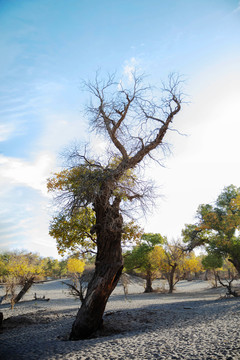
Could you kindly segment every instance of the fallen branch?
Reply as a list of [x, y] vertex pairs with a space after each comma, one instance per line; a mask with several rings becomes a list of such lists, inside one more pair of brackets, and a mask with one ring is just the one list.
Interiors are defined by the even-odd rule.
[[37, 297], [36, 292], [34, 295], [34, 300], [39, 301], [48, 301], [51, 299], [49, 298], [45, 298], [45, 296], [41, 297]]
[[61, 282], [66, 285], [70, 288], [70, 291], [71, 295], [72, 295], [80, 299], [80, 300], [82, 303], [84, 299], [83, 295], [83, 292], [81, 284], [80, 285], [80, 290], [77, 289], [74, 285], [67, 283], [63, 281]]

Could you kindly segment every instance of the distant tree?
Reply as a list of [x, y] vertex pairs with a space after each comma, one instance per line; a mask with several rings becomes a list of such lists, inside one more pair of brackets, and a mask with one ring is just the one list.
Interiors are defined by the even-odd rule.
[[60, 277], [61, 271], [61, 269], [60, 264], [58, 260], [51, 257], [46, 257], [48, 258], [43, 258], [43, 264], [44, 274], [48, 277], [52, 278], [56, 278]]
[[224, 274], [223, 278], [227, 278], [229, 279], [239, 277], [239, 275], [236, 269], [232, 263], [227, 260], [229, 259], [224, 258], [223, 260], [223, 264], [222, 268], [225, 273], [225, 276]]
[[59, 261], [60, 272], [59, 273], [60, 277], [63, 277], [67, 275], [67, 260], [63, 260]]
[[195, 275], [203, 270], [202, 261], [202, 260], [201, 256], [196, 256], [194, 252], [192, 251], [191, 253], [185, 254], [184, 259], [182, 271], [183, 271], [183, 278], [186, 279], [190, 279], [192, 275]]
[[84, 270], [85, 264], [82, 260], [74, 258], [70, 258], [67, 263], [67, 268], [69, 273], [73, 274], [75, 276], [79, 276]]
[[70, 288], [70, 294], [77, 298], [79, 298], [82, 303], [83, 303], [84, 299], [84, 291], [86, 287], [84, 283], [86, 279], [84, 279], [82, 275], [85, 267], [85, 262], [77, 258], [73, 257], [72, 257], [68, 259], [67, 264], [68, 273], [70, 274], [72, 281], [72, 283], [70, 284], [66, 282], [62, 282]]
[[196, 247], [203, 245], [207, 248], [208, 252], [217, 254], [221, 257], [227, 257], [230, 262], [234, 265], [240, 275], [240, 237], [239, 233], [240, 229], [240, 188], [231, 185], [224, 188], [224, 189], [215, 202], [215, 206], [207, 204], [199, 206], [197, 213], [198, 223], [187, 225], [183, 231], [184, 241], [187, 242], [187, 248], [191, 250]]
[[184, 252], [182, 244], [178, 241], [170, 243], [166, 239], [163, 246], [155, 246], [154, 250], [152, 251], [150, 260], [152, 264], [157, 267], [160, 272], [166, 279], [168, 283], [169, 287], [169, 293], [172, 293], [177, 282], [183, 278], [188, 271], [199, 271], [199, 264], [192, 259]]
[[[38, 255], [30, 253], [24, 254], [11, 254], [7, 267], [8, 274], [7, 279], [7, 292], [10, 292], [11, 296], [11, 303], [12, 309], [16, 303], [20, 301], [20, 300], [30, 288], [33, 284], [36, 276], [43, 274], [43, 264], [41, 260]], [[21, 289], [19, 293], [15, 295], [16, 286], [21, 284]]]
[[4, 280], [8, 273], [7, 267], [8, 261], [9, 263], [10, 254], [6, 252], [1, 254], [0, 255], [0, 277], [3, 281]]
[[152, 89], [144, 85], [142, 77], [132, 74], [132, 81], [127, 89], [123, 79], [116, 81], [114, 76], [109, 76], [106, 81], [101, 81], [97, 75], [95, 81], [85, 84], [93, 97], [92, 101], [87, 109], [93, 129], [105, 137], [106, 152], [96, 159], [88, 150], [82, 153], [75, 151], [69, 156], [69, 168], [53, 176], [48, 183], [49, 190], [56, 193], [65, 211], [72, 215], [79, 209], [89, 207], [95, 212], [96, 222], [91, 230], [91, 234], [96, 233], [96, 239], [97, 251], [95, 272], [88, 288], [86, 301], [82, 304], [72, 328], [70, 338], [75, 340], [89, 337], [102, 323], [102, 318], [106, 304], [110, 295], [116, 286], [121, 275], [123, 267], [123, 262], [121, 245], [123, 230], [123, 215], [129, 207], [136, 209], [136, 202], [153, 195], [151, 186], [143, 181], [141, 176], [136, 176], [131, 173], [134, 168], [140, 170], [140, 164], [149, 157], [154, 157], [154, 150], [160, 149], [165, 150], [166, 146], [163, 140], [175, 117], [181, 109], [182, 95], [180, 87], [181, 81], [178, 76], [171, 75], [167, 86], [163, 86], [163, 92], [160, 96], [161, 101], [156, 102], [152, 95]]
[[146, 278], [146, 285], [145, 292], [148, 293], [153, 291], [152, 284], [153, 279], [156, 275], [157, 266], [151, 260], [151, 253], [157, 244], [162, 244], [164, 241], [163, 237], [159, 234], [146, 233], [142, 235], [140, 244], [134, 247], [132, 251], [128, 251], [124, 256], [124, 266], [126, 271], [135, 270], [140, 271]]
[[205, 256], [203, 257], [202, 262], [204, 269], [213, 271], [214, 277], [214, 287], [217, 287], [218, 274], [218, 270], [219, 270], [222, 268], [223, 264], [223, 259], [221, 255], [213, 252], [214, 253], [209, 253]]
[[6, 270], [6, 266], [3, 260], [0, 259], [0, 277], [1, 277], [7, 273]]

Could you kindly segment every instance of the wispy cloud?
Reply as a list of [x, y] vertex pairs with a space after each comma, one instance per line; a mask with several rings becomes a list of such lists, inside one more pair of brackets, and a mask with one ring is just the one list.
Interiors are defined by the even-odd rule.
[[5, 183], [12, 186], [17, 185], [22, 185], [33, 189], [38, 190], [45, 196], [47, 195], [46, 184], [46, 180], [49, 175], [54, 168], [55, 164], [55, 160], [54, 156], [49, 153], [40, 153], [37, 157], [33, 162], [24, 161], [24, 160], [16, 158], [12, 158], [0, 155], [0, 164], [1, 174], [0, 183], [4, 184]]
[[8, 124], [0, 124], [0, 142], [8, 140], [12, 135], [14, 133], [15, 129], [15, 128], [14, 124], [10, 124], [12, 123]]
[[234, 9], [233, 12], [234, 13], [240, 12], [240, 2], [239, 0], [237, 8]]
[[127, 76], [129, 82], [132, 82], [133, 80], [133, 75], [137, 68], [139, 64], [139, 63], [135, 57], [132, 57], [131, 59], [125, 62], [125, 65], [123, 71], [124, 76]]
[[45, 256], [52, 256], [56, 257], [57, 253], [55, 245], [55, 240], [50, 237], [48, 233], [49, 229], [49, 224], [51, 217], [49, 198], [42, 195], [42, 192], [36, 190], [36, 188], [41, 190], [42, 183], [36, 184], [36, 182], [30, 184], [22, 178], [19, 179], [19, 174], [14, 173], [14, 175], [9, 175], [8, 180], [14, 178], [14, 183], [13, 181], [9, 187], [4, 186], [7, 182], [5, 178], [0, 180], [6, 182], [0, 184], [5, 189], [4, 193], [0, 194], [1, 200], [1, 206], [5, 210], [0, 212], [0, 251], [6, 251], [16, 249], [25, 249], [29, 251], [38, 252]]

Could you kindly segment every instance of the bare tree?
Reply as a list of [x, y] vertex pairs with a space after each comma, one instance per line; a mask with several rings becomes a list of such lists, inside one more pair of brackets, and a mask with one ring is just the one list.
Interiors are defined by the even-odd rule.
[[133, 74], [131, 88], [126, 90], [122, 82], [116, 82], [114, 76], [109, 76], [107, 81], [100, 81], [97, 75], [94, 82], [85, 84], [93, 98], [87, 110], [93, 130], [105, 135], [110, 147], [107, 149], [108, 161], [102, 159], [95, 161], [86, 151], [83, 155], [76, 151], [69, 158], [72, 162], [71, 168], [49, 182], [50, 191], [59, 184], [60, 197], [66, 209], [72, 213], [80, 207], [92, 206], [96, 216], [96, 223], [91, 230], [91, 234], [96, 233], [97, 253], [94, 274], [89, 284], [86, 296], [73, 324], [70, 339], [76, 340], [89, 337], [102, 323], [102, 318], [108, 298], [117, 284], [123, 270], [123, 261], [121, 243], [123, 228], [123, 212], [127, 204], [132, 204], [151, 194], [151, 187], [132, 173], [147, 157], [152, 157], [156, 149], [164, 150], [166, 145], [163, 141], [166, 132], [170, 129], [175, 115], [180, 111], [182, 100], [181, 81], [179, 77], [174, 75], [169, 76], [168, 84], [163, 86], [160, 104], [151, 97], [151, 88], [143, 85], [143, 77]]
[[231, 295], [235, 297], [239, 297], [240, 296], [239, 291], [235, 290], [233, 290], [232, 286], [232, 282], [238, 278], [236, 276], [232, 276], [231, 279], [225, 279], [226, 283], [223, 282], [220, 277], [218, 273], [217, 274], [217, 279], [222, 286], [227, 288], [226, 296], [231, 296]]

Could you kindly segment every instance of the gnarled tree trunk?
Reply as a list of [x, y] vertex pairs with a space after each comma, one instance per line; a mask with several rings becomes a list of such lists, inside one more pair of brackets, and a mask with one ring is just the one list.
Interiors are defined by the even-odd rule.
[[[122, 272], [123, 264], [121, 245], [121, 240], [123, 220], [119, 210], [121, 198], [131, 201], [141, 198], [151, 192], [151, 188], [138, 182], [128, 172], [135, 168], [145, 157], [162, 144], [165, 135], [175, 116], [181, 109], [181, 92], [178, 87], [181, 81], [179, 77], [173, 75], [169, 76], [169, 84], [162, 89], [165, 95], [161, 105], [149, 100], [148, 92], [149, 88], [141, 85], [142, 79], [133, 75], [133, 89], [127, 90], [121, 85], [119, 90], [116, 90], [116, 84], [113, 76], [109, 76], [107, 81], [99, 81], [97, 75], [94, 83], [85, 84], [98, 102], [91, 104], [88, 108], [93, 126], [96, 130], [108, 135], [110, 144], [112, 144], [117, 152], [112, 152], [112, 147], [108, 155], [112, 162], [106, 166], [97, 162], [90, 160], [84, 155], [80, 155], [80, 164], [72, 171], [60, 173], [60, 177], [57, 181], [53, 180], [48, 183], [49, 189], [57, 189], [62, 191], [64, 202], [71, 209], [71, 213], [79, 207], [93, 205], [96, 215], [97, 253], [95, 273], [89, 284], [86, 296], [73, 325], [70, 339], [81, 339], [89, 337], [102, 324], [102, 317], [108, 298], [116, 286]], [[69, 157], [79, 159], [78, 151]], [[112, 99], [108, 93], [113, 90]], [[136, 116], [133, 122], [133, 112]]]
[[152, 274], [151, 270], [147, 270], [146, 280], [146, 284], [145, 291], [143, 292], [148, 293], [153, 292], [152, 283]]
[[173, 293], [174, 287], [176, 283], [174, 278], [175, 276], [175, 272], [177, 265], [178, 264], [174, 264], [171, 268], [171, 271], [169, 272], [167, 280], [168, 280], [169, 286], [169, 293]]
[[111, 205], [103, 206], [103, 202], [101, 201], [95, 206], [96, 218], [97, 243], [98, 247], [95, 271], [92, 279], [89, 284], [86, 296], [78, 313], [76, 319], [73, 324], [70, 336], [70, 340], [84, 339], [90, 337], [102, 324], [102, 317], [109, 297], [116, 286], [121, 275], [123, 267], [123, 262], [121, 244], [121, 239], [123, 219], [119, 211], [119, 205], [120, 201], [116, 201]]

